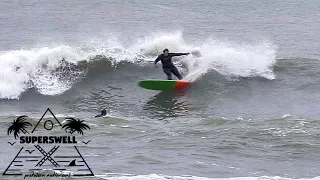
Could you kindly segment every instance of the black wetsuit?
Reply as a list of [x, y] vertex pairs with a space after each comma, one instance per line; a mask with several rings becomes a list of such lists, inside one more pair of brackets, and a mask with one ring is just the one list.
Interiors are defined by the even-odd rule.
[[188, 55], [188, 53], [168, 53], [168, 56], [164, 56], [163, 54], [160, 54], [157, 58], [154, 63], [156, 64], [157, 63], [160, 61], [161, 61], [164, 73], [168, 76], [168, 80], [171, 80], [172, 78], [171, 73], [173, 73], [177, 78], [182, 79], [182, 77], [177, 69], [174, 65], [172, 61], [172, 57], [177, 56]]
[[106, 115], [107, 114], [105, 109], [104, 108], [101, 112], [101, 114], [95, 116], [95, 118], [100, 117], [102, 117]]

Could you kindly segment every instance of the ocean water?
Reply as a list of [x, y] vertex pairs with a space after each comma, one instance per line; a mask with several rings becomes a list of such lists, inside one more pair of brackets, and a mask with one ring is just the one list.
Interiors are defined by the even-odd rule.
[[[78, 149], [95, 177], [76, 177], [80, 179], [179, 180], [205, 180], [209, 179], [238, 180], [289, 180], [294, 179], [315, 180], [320, 179], [320, 93], [320, 61], [320, 1], [285, 0], [255, 0], [193, 1], [189, 0], [163, 1], [148, 0], [126, 1], [107, 0], [101, 1], [46, 1], [0, 1], [0, 132], [0, 169], [4, 172], [23, 145], [7, 132], [13, 120], [24, 114], [32, 125], [26, 129], [30, 133], [48, 107], [64, 126], [66, 116], [84, 120], [90, 126], [90, 130], [84, 130], [84, 135], [74, 133], [79, 140]], [[193, 55], [178, 57], [173, 60], [186, 80], [193, 82], [191, 87], [177, 91], [153, 91], [140, 88], [136, 84], [143, 79], [166, 79], [161, 69], [153, 68], [153, 60], [167, 47], [172, 52], [194, 52]], [[57, 121], [52, 132], [41, 129], [36, 132], [44, 135], [62, 135]], [[74, 146], [61, 147], [57, 152], [67, 154], [74, 151]], [[101, 118], [92, 118], [105, 108], [108, 116]], [[1, 176], [1, 179], [23, 179], [23, 176]], [[51, 168], [48, 159], [43, 169], [60, 172]], [[47, 153], [53, 145], [41, 145]], [[40, 121], [39, 126], [44, 127], [49, 124]], [[37, 152], [36, 146], [30, 146]], [[80, 142], [91, 140], [86, 144]]]

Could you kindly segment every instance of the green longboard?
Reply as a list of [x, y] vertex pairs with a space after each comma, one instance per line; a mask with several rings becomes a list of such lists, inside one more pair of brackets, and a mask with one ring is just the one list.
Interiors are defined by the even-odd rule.
[[167, 80], [154, 79], [150, 80], [143, 80], [138, 83], [139, 86], [146, 89], [155, 90], [163, 90], [174, 89], [181, 88], [186, 86], [191, 83], [186, 81], [180, 80]]

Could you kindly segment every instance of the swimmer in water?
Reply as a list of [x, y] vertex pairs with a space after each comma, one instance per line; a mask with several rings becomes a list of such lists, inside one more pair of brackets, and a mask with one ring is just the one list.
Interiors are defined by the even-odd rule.
[[101, 114], [95, 116], [95, 118], [100, 117], [102, 117], [106, 115], [107, 114], [106, 109], [102, 109], [104, 110], [101, 110]]

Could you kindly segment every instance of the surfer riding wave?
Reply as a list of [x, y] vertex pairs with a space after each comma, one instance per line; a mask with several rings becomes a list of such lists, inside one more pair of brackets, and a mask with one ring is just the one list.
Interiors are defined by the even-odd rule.
[[162, 54], [160, 54], [157, 58], [154, 63], [156, 68], [158, 67], [157, 64], [160, 60], [161, 61], [163, 70], [166, 75], [168, 80], [172, 80], [172, 76], [171, 73], [174, 74], [180, 81], [182, 78], [182, 77], [175, 65], [174, 65], [172, 61], [172, 57], [177, 56], [188, 55], [191, 53], [169, 53], [169, 51], [168, 49], [164, 49]]

